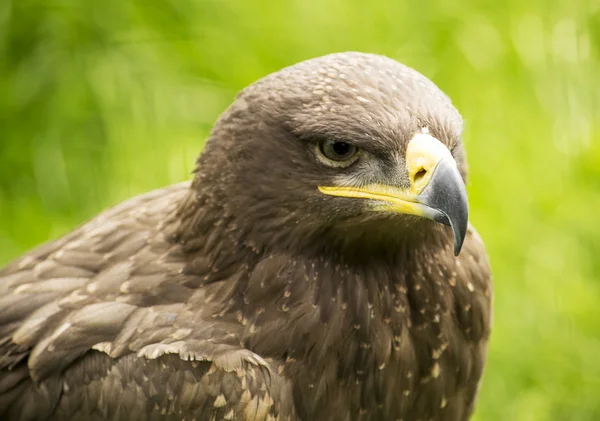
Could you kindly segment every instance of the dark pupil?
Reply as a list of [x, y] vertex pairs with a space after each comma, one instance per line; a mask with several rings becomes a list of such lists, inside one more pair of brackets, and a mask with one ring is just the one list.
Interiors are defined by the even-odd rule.
[[335, 142], [332, 146], [334, 153], [342, 157], [346, 155], [351, 151], [351, 147], [350, 144], [342, 142]]

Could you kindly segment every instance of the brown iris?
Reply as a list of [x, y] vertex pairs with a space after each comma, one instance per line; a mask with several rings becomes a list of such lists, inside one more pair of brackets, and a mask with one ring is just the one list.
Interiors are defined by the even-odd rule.
[[350, 165], [356, 157], [359, 151], [357, 147], [347, 142], [328, 140], [324, 140], [319, 143], [319, 152], [327, 159], [335, 162], [339, 165], [340, 164]]

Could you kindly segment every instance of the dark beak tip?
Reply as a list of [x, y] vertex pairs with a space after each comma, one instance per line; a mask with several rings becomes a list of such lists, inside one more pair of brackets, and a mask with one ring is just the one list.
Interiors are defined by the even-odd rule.
[[454, 256], [457, 257], [458, 257], [461, 251], [463, 243], [463, 239], [462, 238], [458, 238], [455, 233], [454, 240]]
[[454, 238], [454, 255], [458, 256], [462, 248], [465, 239], [468, 226], [468, 202], [466, 188], [457, 167], [444, 159], [438, 165], [429, 184], [422, 193], [422, 203], [429, 207], [431, 213], [430, 218], [438, 222], [450, 226], [452, 230]]
[[454, 255], [457, 256], [460, 254], [466, 235], [468, 224], [468, 217], [469, 216], [465, 215], [463, 220], [456, 221], [452, 221], [451, 226], [453, 232], [454, 242]]
[[458, 256], [460, 253], [466, 237], [468, 226], [468, 208], [469, 207], [465, 206], [464, 213], [459, 213], [455, 215], [455, 218], [450, 219], [451, 223], [451, 228], [453, 232], [454, 242], [454, 255]]

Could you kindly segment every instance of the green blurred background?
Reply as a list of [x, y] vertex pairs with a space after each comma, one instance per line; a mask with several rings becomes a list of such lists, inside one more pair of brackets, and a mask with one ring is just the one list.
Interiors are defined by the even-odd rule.
[[59, 236], [106, 207], [138, 193], [187, 178], [215, 119], [241, 88], [268, 73], [301, 60], [335, 51], [356, 50], [385, 54], [420, 70], [451, 96], [466, 120], [465, 139], [470, 161], [470, 196], [472, 220], [487, 243], [495, 275], [495, 320], [490, 356], [475, 420], [600, 420], [600, 0], [473, 2], [460, 1], [298, 0], [291, 1], [93, 0], [5, 0], [0, 3], [0, 265], [42, 241]]

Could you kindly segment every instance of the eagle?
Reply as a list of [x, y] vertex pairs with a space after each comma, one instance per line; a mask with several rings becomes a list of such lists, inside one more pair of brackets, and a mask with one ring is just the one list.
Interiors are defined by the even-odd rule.
[[61, 238], [42, 245], [0, 270], [0, 419], [19, 421], [63, 420], [414, 421], [464, 421], [472, 415], [484, 368], [491, 323], [492, 289], [491, 273], [483, 242], [468, 221], [467, 164], [462, 139], [463, 120], [449, 99], [434, 83], [416, 71], [387, 57], [347, 51], [310, 59], [275, 72], [244, 89], [214, 125], [191, 180], [135, 197], [105, 212]]

